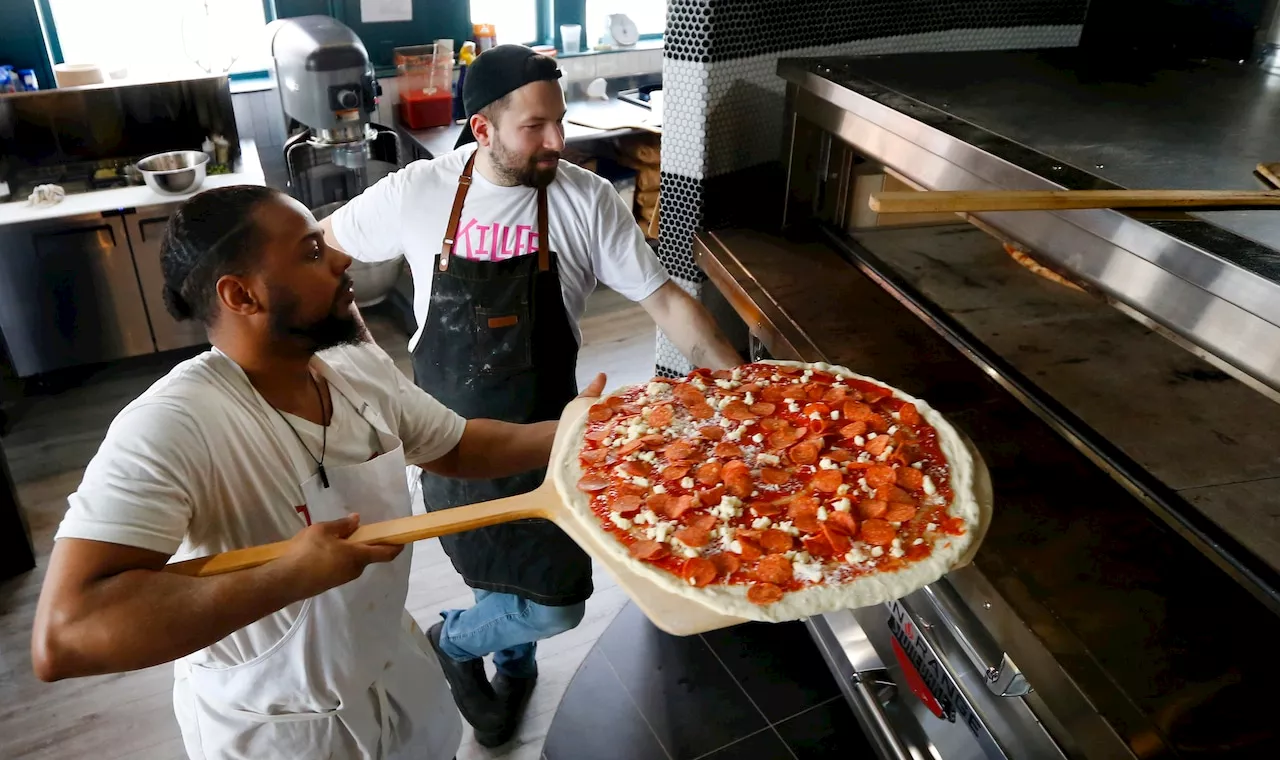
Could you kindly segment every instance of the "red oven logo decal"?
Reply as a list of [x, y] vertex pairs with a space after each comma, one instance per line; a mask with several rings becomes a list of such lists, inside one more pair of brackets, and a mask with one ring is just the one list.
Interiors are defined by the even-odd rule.
[[892, 642], [895, 655], [905, 675], [908, 687], [925, 705], [936, 716], [954, 723], [958, 719], [976, 736], [980, 736], [981, 724], [978, 718], [926, 643], [916, 630], [914, 624], [902, 606], [896, 603], [889, 603], [891, 616], [887, 624], [893, 636]]

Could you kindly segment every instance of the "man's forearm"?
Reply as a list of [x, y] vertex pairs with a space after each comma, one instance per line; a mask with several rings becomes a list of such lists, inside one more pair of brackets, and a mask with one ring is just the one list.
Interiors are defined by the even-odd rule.
[[668, 281], [652, 295], [640, 302], [662, 331], [695, 366], [713, 369], [728, 369], [744, 363], [742, 357], [726, 339], [705, 307], [672, 281]]
[[[32, 648], [38, 672], [44, 681], [133, 670], [169, 662], [203, 648], [304, 597], [297, 582], [297, 570], [282, 560], [254, 568], [200, 579], [152, 570], [131, 570], [100, 580], [84, 591], [70, 609], [40, 609]], [[62, 616], [61, 621], [39, 620], [52, 615]]]
[[522, 425], [487, 419], [470, 419], [462, 438], [452, 452], [439, 460], [420, 465], [425, 469], [447, 476], [461, 478], [494, 478], [505, 477], [547, 466], [554, 440], [557, 422], [551, 421]]

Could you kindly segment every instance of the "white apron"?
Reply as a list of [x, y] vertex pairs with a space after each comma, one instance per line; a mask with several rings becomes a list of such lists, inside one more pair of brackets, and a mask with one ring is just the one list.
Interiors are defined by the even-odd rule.
[[[394, 562], [368, 565], [360, 578], [305, 601], [296, 621], [279, 642], [252, 660], [226, 667], [214, 667], [180, 659], [175, 664], [175, 709], [188, 753], [193, 760], [260, 760], [264, 758], [314, 758], [400, 760], [446, 760], [455, 756], [463, 729], [444, 677], [424, 635], [404, 609], [412, 554], [407, 548]], [[302, 491], [312, 522], [335, 520], [358, 510], [363, 524], [411, 515], [403, 446], [378, 414], [335, 371], [316, 360], [331, 389], [344, 395], [377, 432], [383, 453], [363, 464], [325, 467], [330, 486], [325, 488], [318, 477], [300, 473]], [[281, 419], [249, 385], [270, 418]], [[285, 445], [299, 446], [298, 440], [284, 440]], [[244, 372], [235, 373], [248, 386]]]

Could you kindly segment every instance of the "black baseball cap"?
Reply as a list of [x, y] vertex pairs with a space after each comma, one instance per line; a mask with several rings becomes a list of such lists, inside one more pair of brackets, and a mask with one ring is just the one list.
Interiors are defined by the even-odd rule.
[[507, 44], [494, 47], [480, 54], [470, 65], [466, 72], [462, 90], [462, 98], [467, 122], [454, 148], [476, 141], [470, 126], [470, 118], [482, 109], [523, 86], [533, 82], [558, 80], [562, 75], [554, 59], [538, 53], [526, 46], [514, 44]]

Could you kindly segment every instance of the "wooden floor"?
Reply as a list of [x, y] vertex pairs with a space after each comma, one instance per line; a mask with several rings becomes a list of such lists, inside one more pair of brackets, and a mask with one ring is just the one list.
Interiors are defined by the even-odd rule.
[[[75, 487], [116, 412], [184, 356], [169, 355], [110, 366], [92, 373], [83, 384], [25, 402], [4, 441], [39, 556], [39, 568], [25, 576], [0, 584], [0, 758], [175, 759], [185, 757], [171, 705], [171, 665], [132, 673], [44, 684], [33, 677], [29, 652], [30, 629], [52, 537], [65, 510], [65, 498]], [[517, 738], [497, 751], [475, 745], [468, 727], [458, 758], [538, 758], [554, 712], [573, 674], [626, 599], [607, 574], [596, 567], [596, 590], [581, 626], [539, 645], [540, 678]], [[654, 365], [654, 326], [642, 309], [608, 290], [593, 293], [582, 323], [583, 345], [579, 359], [580, 383], [602, 370], [609, 374], [609, 388], [649, 379]], [[441, 610], [469, 605], [471, 597], [436, 540], [415, 544], [408, 607], [424, 627], [436, 621]], [[409, 364], [403, 332], [375, 310], [367, 315], [376, 339], [408, 374]]]

